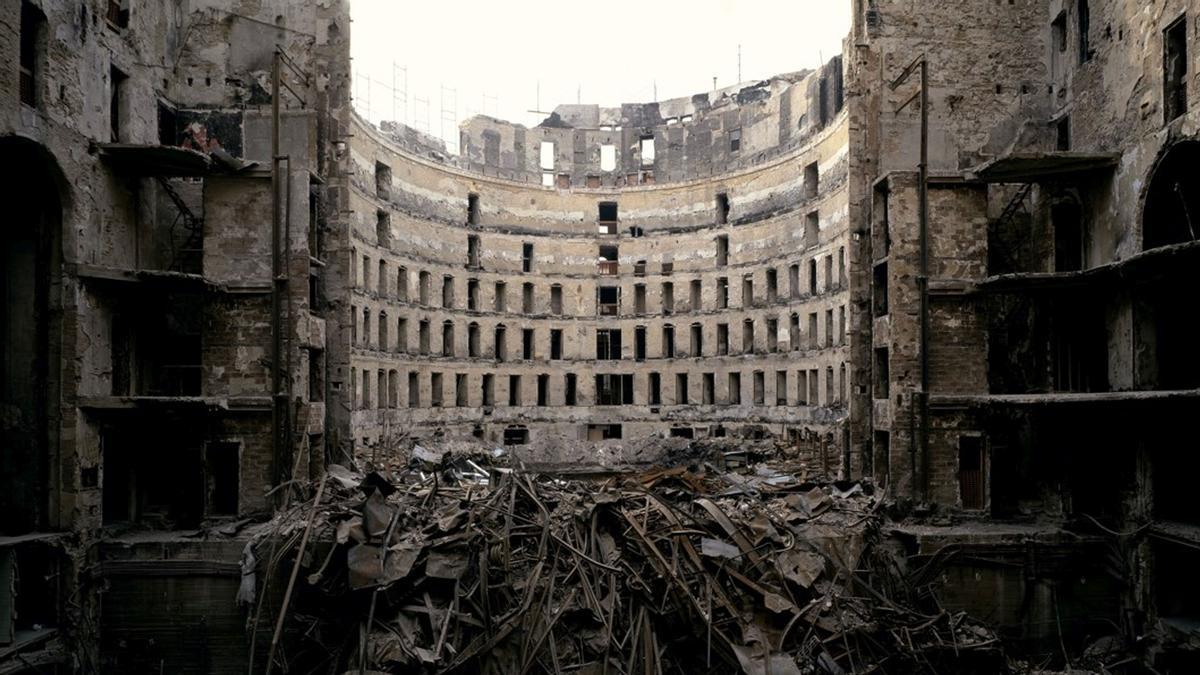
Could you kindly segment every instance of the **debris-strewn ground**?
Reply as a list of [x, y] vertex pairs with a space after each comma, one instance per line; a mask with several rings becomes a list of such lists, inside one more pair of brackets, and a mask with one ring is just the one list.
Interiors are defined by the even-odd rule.
[[[295, 588], [286, 589], [284, 619], [295, 644], [289, 652], [260, 640], [256, 648], [293, 672], [664, 674], [668, 673], [972, 673], [1010, 672], [1012, 668], [994, 631], [963, 614], [943, 611], [929, 593], [910, 587], [880, 535], [881, 503], [870, 484], [833, 482], [810, 474], [802, 460], [781, 458], [771, 442], [733, 442], [683, 445], [673, 451], [677, 467], [571, 479], [514, 468], [506, 452], [465, 443], [413, 448], [407, 460], [372, 473], [334, 465], [309, 498], [280, 515], [248, 548], [243, 601], [255, 604], [255, 560], [266, 560], [266, 583], [284, 589], [293, 575]], [[276, 620], [265, 612], [253, 613], [261, 629]], [[319, 665], [303, 663], [313, 651], [327, 654]]]

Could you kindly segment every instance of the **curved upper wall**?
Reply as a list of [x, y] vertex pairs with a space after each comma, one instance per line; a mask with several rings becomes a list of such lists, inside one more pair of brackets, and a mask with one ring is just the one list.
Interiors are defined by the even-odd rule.
[[836, 56], [819, 70], [779, 75], [763, 81], [672, 100], [604, 108], [597, 105], [560, 105], [535, 129], [485, 116], [476, 116], [461, 124], [461, 156], [448, 156], [439, 141], [408, 128], [385, 123], [384, 128], [396, 144], [413, 153], [481, 175], [546, 187], [573, 188], [623, 187], [705, 180], [769, 163], [806, 146], [837, 118], [843, 107], [843, 57]]

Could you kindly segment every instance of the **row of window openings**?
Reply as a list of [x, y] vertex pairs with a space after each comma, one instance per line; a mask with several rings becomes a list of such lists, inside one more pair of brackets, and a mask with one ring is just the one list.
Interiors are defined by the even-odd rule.
[[[846, 402], [847, 378], [846, 364], [841, 364], [836, 375], [832, 366], [825, 368], [825, 396], [821, 398], [819, 369], [796, 371], [793, 379], [786, 370], [775, 371], [775, 395], [771, 402], [776, 406], [838, 405]], [[647, 387], [644, 401], [638, 402], [632, 374], [598, 374], [594, 376], [594, 406], [640, 405], [664, 405], [662, 374], [655, 372], [647, 373]], [[700, 395], [696, 403], [702, 405], [740, 405], [746, 402], [758, 406], [769, 405], [765, 371], [752, 371], [750, 396], [743, 397], [742, 372], [727, 372], [727, 387], [722, 398], [718, 398], [717, 373], [702, 373]], [[371, 395], [372, 370], [363, 369], [361, 379], [353, 368], [351, 388], [358, 396], [357, 409], [401, 408], [405, 405], [400, 398], [400, 372], [378, 370], [375, 377], [377, 397]], [[428, 407], [443, 407], [446, 403], [446, 379], [443, 373], [429, 373], [429, 392]], [[453, 400], [456, 407], [471, 407], [468, 374], [453, 374]], [[484, 407], [497, 406], [495, 374], [485, 374], [481, 377], [478, 403]], [[578, 378], [574, 373], [563, 374], [562, 406], [580, 405]], [[421, 375], [411, 371], [407, 376], [407, 408], [422, 408]], [[689, 374], [677, 373], [672, 405], [692, 405]], [[508, 375], [507, 406], [523, 407], [522, 375]], [[550, 374], [538, 374], [536, 378], [536, 407], [551, 406]]]
[[[597, 287], [597, 314], [601, 316], [615, 316], [620, 314], [621, 288], [613, 286]], [[845, 249], [838, 250], [838, 272], [835, 285], [833, 255], [824, 257], [824, 289], [828, 291], [844, 288], [846, 282]], [[456, 306], [455, 277], [446, 274], [442, 279], [441, 306], [450, 310]], [[418, 303], [429, 306], [432, 280], [431, 273], [423, 271], [418, 273]], [[403, 302], [409, 301], [407, 268], [399, 267], [395, 276], [395, 298]], [[675, 311], [674, 282], [664, 282], [661, 287], [662, 312], [667, 315]], [[481, 311], [479, 280], [470, 279], [467, 286], [467, 311]], [[774, 269], [767, 269], [765, 302], [771, 304], [778, 300], [778, 272]], [[386, 261], [378, 263], [377, 292], [381, 297], [390, 297], [389, 274]], [[729, 281], [725, 276], [717, 279], [716, 309], [729, 309]], [[793, 264], [789, 269], [790, 297], [795, 300], [802, 296], [800, 264]], [[507, 312], [507, 283], [495, 282], [493, 308], [497, 312]], [[560, 315], [564, 312], [562, 286], [555, 284], [550, 287], [550, 313]], [[534, 284], [525, 282], [522, 286], [522, 311], [527, 314], [535, 313]], [[647, 314], [646, 284], [635, 284], [634, 289], [634, 314]], [[742, 306], [749, 307], [755, 304], [754, 279], [748, 275], [742, 278]], [[807, 290], [810, 295], [818, 295], [818, 259], [808, 261]], [[692, 280], [690, 284], [691, 306], [694, 312], [703, 309], [701, 280]], [[363, 256], [363, 287], [371, 285], [371, 259]], [[601, 263], [616, 265], [616, 260], [606, 260]], [[614, 251], [607, 254], [616, 257]]]
[[[807, 348], [812, 350], [844, 345], [847, 337], [846, 306], [837, 307], [837, 322], [835, 330], [834, 310], [825, 310], [824, 339], [819, 340], [818, 313], [808, 314]], [[689, 351], [685, 354], [677, 348], [675, 325], [669, 324], [662, 327], [661, 358], [699, 357], [704, 355], [703, 325], [695, 323], [690, 326]], [[624, 358], [622, 329], [597, 329], [595, 359], [600, 360], [620, 360]], [[352, 327], [352, 343], [357, 345], [361, 334], [364, 347], [370, 348], [372, 313], [366, 308], [362, 312], [362, 332], [357, 320]], [[717, 324], [714, 356], [731, 355], [730, 327], [728, 323]], [[456, 357], [455, 323], [446, 320], [442, 326], [442, 357]], [[378, 316], [376, 349], [390, 352], [393, 347], [388, 333], [390, 322], [385, 311]], [[757, 332], [755, 320], [747, 319], [742, 324], [742, 354], [755, 353]], [[493, 337], [493, 357], [499, 361], [507, 359], [507, 326], [495, 326]], [[521, 329], [521, 358], [528, 361], [536, 358], [536, 329]], [[799, 351], [803, 345], [800, 314], [792, 314], [789, 319], [789, 351]], [[778, 320], [767, 319], [764, 346], [767, 353], [782, 352], [779, 342]], [[474, 359], [482, 356], [479, 323], [470, 323], [467, 334], [467, 356]], [[422, 319], [418, 324], [418, 355], [431, 354], [431, 321]], [[647, 360], [647, 327], [635, 327], [633, 356], [636, 361]], [[554, 361], [563, 359], [564, 338], [563, 329], [550, 329], [549, 358]], [[408, 353], [408, 319], [402, 317], [396, 320], [395, 352]]]
[[[617, 234], [620, 220], [618, 202], [598, 202], [597, 222], [599, 234]], [[820, 174], [818, 163], [812, 162], [803, 169], [802, 195], [806, 199], [816, 198], [819, 193]], [[376, 193], [379, 198], [385, 200], [389, 199], [392, 180], [392, 170], [385, 164], [377, 161], [375, 170]], [[390, 214], [381, 208], [376, 214], [376, 239], [379, 246], [391, 246], [391, 227]], [[727, 192], [715, 195], [715, 222], [721, 225], [728, 224], [732, 206]], [[480, 225], [481, 212], [479, 194], [468, 193], [467, 225], [472, 227]], [[478, 236], [470, 235], [469, 243], [469, 266], [478, 267]], [[811, 227], [814, 238], [817, 224], [817, 213], [813, 212], [806, 217], [806, 240]], [[527, 248], [525, 260], [532, 258], [531, 244], [524, 244]], [[631, 234], [636, 237], [642, 234], [641, 228], [631, 228]]]

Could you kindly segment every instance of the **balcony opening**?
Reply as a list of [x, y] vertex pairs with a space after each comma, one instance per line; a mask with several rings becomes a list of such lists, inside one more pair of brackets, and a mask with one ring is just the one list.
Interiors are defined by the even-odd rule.
[[751, 308], [754, 304], [754, 286], [753, 277], [749, 275], [743, 276], [742, 285], [742, 306], [745, 308]]
[[675, 405], [690, 405], [688, 374], [679, 372], [676, 376], [675, 401]]
[[774, 353], [778, 351], [778, 321], [774, 318], [767, 318], [766, 330], [767, 352]]
[[598, 252], [598, 274], [605, 276], [614, 276], [618, 274], [619, 270], [619, 250], [618, 246], [612, 245], [600, 245]]
[[549, 374], [539, 374], [537, 378], [537, 407], [544, 407], [548, 406], [549, 396]]
[[494, 296], [493, 301], [494, 311], [498, 313], [502, 313], [506, 311], [506, 283], [498, 280], [494, 285]]
[[982, 436], [959, 436], [958, 459], [959, 491], [962, 508], [966, 510], [983, 510], [986, 501], [985, 490], [986, 483], [985, 468], [984, 446]]
[[674, 295], [673, 291], [674, 287], [672, 282], [664, 282], [662, 285], [662, 311], [664, 315], [671, 315], [674, 311]]
[[662, 329], [662, 352], [663, 358], [675, 358], [675, 332], [673, 324], [665, 324]]
[[511, 407], [518, 407], [522, 405], [521, 382], [521, 375], [509, 375], [509, 394], [508, 405]]
[[659, 373], [655, 372], [648, 373], [648, 405], [655, 406], [661, 405], [662, 400], [661, 395], [661, 377]]
[[808, 268], [809, 272], [809, 293], [812, 295], [818, 295], [818, 266], [816, 258], [812, 258], [809, 262]]
[[715, 374], [710, 372], [702, 375], [702, 405], [715, 405]]
[[598, 206], [598, 228], [600, 234], [616, 234], [619, 230], [618, 205], [616, 202], [600, 202]]
[[484, 407], [493, 407], [495, 404], [495, 375], [488, 373], [483, 375], [481, 384], [482, 392], [481, 400]]
[[721, 235], [716, 238], [716, 264], [720, 267], [728, 266], [729, 244], [729, 237], [726, 235]]
[[419, 374], [411, 371], [408, 375], [408, 408], [418, 408], [421, 404]]
[[468, 304], [468, 311], [478, 311], [480, 308], [480, 292], [479, 281], [476, 279], [469, 279], [468, 282], [467, 296]]
[[496, 361], [501, 362], [505, 361], [507, 357], [506, 334], [506, 328], [502, 323], [494, 329], [494, 356]]
[[563, 315], [563, 309], [562, 286], [558, 284], [551, 285], [550, 309], [552, 314], [557, 315]]
[[635, 329], [635, 360], [640, 362], [646, 360], [647, 344], [647, 334], [645, 326], [637, 326]]
[[702, 282], [698, 279], [690, 281], [690, 307], [691, 311], [696, 312], [702, 311]]
[[453, 309], [455, 305], [455, 282], [454, 277], [448, 275], [443, 277], [442, 296], [442, 307], [448, 309]]
[[447, 357], [455, 357], [455, 335], [454, 324], [450, 321], [445, 321], [443, 324], [442, 338], [443, 344], [442, 356]]
[[597, 288], [597, 314], [600, 316], [617, 316], [619, 313], [620, 295], [620, 288], [613, 286], [602, 286]]
[[459, 373], [455, 375], [455, 407], [469, 407], [468, 375]]
[[739, 372], [730, 372], [728, 375], [728, 403], [731, 405], [740, 405], [742, 401], [741, 390], [741, 377]]
[[563, 333], [562, 329], [551, 329], [550, 334], [550, 360], [561, 360], [563, 357]]
[[690, 354], [693, 358], [697, 358], [703, 356], [703, 335], [701, 323], [693, 323], [690, 327]]
[[438, 372], [434, 372], [430, 374], [431, 407], [438, 408], [443, 407], [444, 400], [443, 397], [443, 375]]
[[745, 319], [743, 323], [742, 350], [743, 354], [753, 354], [755, 346], [755, 327], [753, 319]]
[[397, 272], [396, 281], [396, 295], [398, 300], [402, 302], [408, 302], [409, 297], [408, 292], [408, 278], [407, 269], [403, 267], [399, 267]]
[[729, 303], [728, 280], [726, 277], [721, 277], [717, 279], [717, 309], [728, 309]]
[[396, 350], [399, 353], [408, 353], [408, 322], [406, 318], [400, 317], [397, 321]]
[[535, 349], [534, 340], [535, 336], [534, 329], [526, 328], [522, 330], [522, 358], [527, 361], [535, 359]]
[[[431, 276], [429, 272], [422, 270], [419, 274], [419, 303], [423, 306], [430, 306], [430, 296]], [[366, 264], [364, 259], [364, 269]]]
[[728, 223], [731, 208], [729, 198], [727, 193], [718, 193], [716, 196], [716, 224], [720, 225], [724, 225]]
[[766, 269], [766, 301], [769, 303], [773, 303], [777, 301], [778, 297], [778, 288], [777, 271], [773, 268]]
[[428, 355], [431, 349], [430, 344], [431, 340], [430, 331], [430, 322], [428, 319], [424, 319], [419, 322], [419, 351], [421, 355]]
[[622, 357], [622, 331], [618, 329], [598, 329], [596, 333], [596, 360], [620, 360]]
[[775, 406], [784, 407], [788, 405], [788, 375], [786, 370], [776, 371], [776, 385], [775, 387], [776, 395]]
[[572, 373], [565, 374], [564, 393], [564, 404], [567, 406], [573, 406], [577, 405], [577, 376]]
[[800, 268], [799, 264], [792, 264], [789, 268], [789, 287], [791, 299], [795, 300], [801, 296], [800, 279]]
[[756, 406], [765, 406], [765, 375], [763, 371], [754, 371], [752, 374], [752, 403]]
[[791, 313], [789, 323], [789, 346], [791, 351], [796, 351], [800, 350], [801, 336], [800, 318], [798, 313]]
[[525, 281], [522, 286], [522, 312], [527, 315], [535, 313], [534, 292], [534, 284]]
[[634, 288], [635, 296], [635, 314], [640, 316], [646, 314], [646, 288], [644, 284], [635, 284]]
[[480, 346], [480, 328], [478, 323], [473, 322], [468, 325], [468, 358], [479, 358], [481, 353]]
[[522, 271], [526, 273], [532, 272], [533, 267], [534, 249], [534, 245], [531, 243], [522, 243]]
[[716, 344], [716, 354], [719, 356], [725, 356], [729, 354], [729, 328], [727, 323], [721, 323], [716, 326], [717, 331]]
[[595, 379], [596, 406], [606, 406], [633, 405], [633, 374], [596, 374]]

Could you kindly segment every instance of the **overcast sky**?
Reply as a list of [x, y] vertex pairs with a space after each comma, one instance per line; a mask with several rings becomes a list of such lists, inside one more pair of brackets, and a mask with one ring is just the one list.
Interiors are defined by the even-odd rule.
[[[473, 114], [484, 113], [532, 126], [543, 118], [527, 112], [539, 108], [546, 111], [578, 100], [607, 106], [656, 100], [673, 98], [711, 90], [714, 76], [720, 88], [737, 81], [740, 42], [742, 81], [758, 80], [777, 73], [813, 68], [839, 52], [849, 28], [851, 2], [847, 0], [611, 0], [601, 3], [535, 0], [352, 0], [352, 47], [355, 76], [355, 104], [373, 120], [395, 118], [455, 141], [458, 122]], [[404, 73], [393, 74], [393, 65], [407, 69], [407, 106], [393, 102], [392, 85], [394, 79], [404, 88]], [[442, 122], [444, 106], [454, 121]]]

